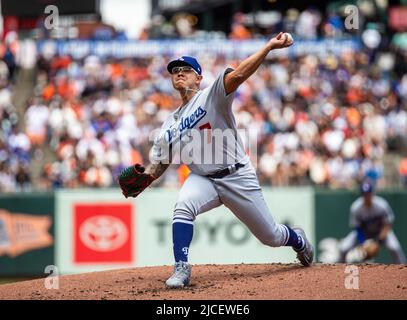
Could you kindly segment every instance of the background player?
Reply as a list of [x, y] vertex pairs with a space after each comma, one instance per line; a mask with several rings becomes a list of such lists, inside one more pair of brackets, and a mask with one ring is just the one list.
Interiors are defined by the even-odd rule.
[[263, 244], [274, 247], [285, 246], [292, 246], [297, 253], [297, 257], [304, 266], [310, 266], [313, 260], [313, 248], [307, 239], [302, 229], [292, 229], [287, 226], [275, 223], [264, 200], [254, 168], [244, 150], [243, 145], [237, 131], [231, 107], [236, 89], [255, 72], [271, 50], [288, 47], [292, 44], [286, 34], [280, 33], [257, 52], [241, 62], [235, 70], [229, 68], [219, 75], [212, 85], [203, 90], [199, 90], [202, 74], [201, 67], [195, 58], [184, 56], [169, 63], [167, 69], [171, 75], [173, 87], [179, 92], [182, 99], [182, 105], [173, 112], [163, 124], [160, 133], [154, 142], [152, 155], [153, 163], [145, 170], [138, 165], [125, 169], [119, 177], [120, 185], [125, 196], [137, 196], [154, 180], [168, 168], [172, 153], [167, 150], [198, 142], [180, 138], [189, 136], [187, 131], [196, 129], [202, 134], [207, 129], [233, 130], [234, 134], [232, 143], [215, 145], [215, 152], [222, 152], [222, 162], [202, 164], [196, 158], [189, 166], [191, 172], [181, 189], [174, 209], [173, 226], [173, 246], [175, 262], [174, 273], [166, 282], [167, 287], [178, 288], [190, 284], [191, 267], [188, 261], [188, 253], [193, 234], [193, 223], [197, 215], [224, 204], [240, 219]]
[[406, 264], [406, 258], [401, 246], [395, 234], [392, 229], [392, 225], [394, 221], [394, 214], [390, 206], [386, 200], [374, 194], [374, 185], [369, 182], [364, 182], [361, 186], [361, 190], [362, 196], [355, 200], [351, 206], [350, 213], [350, 226], [353, 230], [343, 239], [340, 245], [340, 262], [346, 262], [346, 256], [349, 251], [358, 246], [362, 246], [362, 250], [365, 255], [365, 260], [371, 259], [378, 254], [381, 245], [384, 245], [390, 252], [395, 263]]

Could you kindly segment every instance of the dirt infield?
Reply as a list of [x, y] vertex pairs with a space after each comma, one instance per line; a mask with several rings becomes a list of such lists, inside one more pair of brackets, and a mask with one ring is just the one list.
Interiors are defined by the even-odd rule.
[[237, 299], [241, 300], [248, 299], [407, 299], [407, 265], [395, 265], [365, 264], [359, 265], [359, 289], [346, 289], [344, 284], [346, 275], [344, 264], [329, 265], [323, 264], [317, 264], [308, 269], [295, 264], [270, 264], [248, 265], [197, 265], [193, 267], [193, 275], [190, 287], [182, 290], [166, 290], [163, 283], [173, 269], [169, 266], [118, 270], [61, 276], [59, 280], [59, 290], [45, 290], [43, 279], [0, 285], [0, 299], [135, 299]]

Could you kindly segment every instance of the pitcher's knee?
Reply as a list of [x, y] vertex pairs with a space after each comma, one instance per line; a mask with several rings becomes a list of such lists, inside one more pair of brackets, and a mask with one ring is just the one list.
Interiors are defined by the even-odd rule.
[[173, 217], [173, 219], [180, 218], [185, 220], [194, 221], [196, 217], [196, 214], [191, 209], [186, 207], [181, 208], [177, 208], [177, 206], [174, 210]]

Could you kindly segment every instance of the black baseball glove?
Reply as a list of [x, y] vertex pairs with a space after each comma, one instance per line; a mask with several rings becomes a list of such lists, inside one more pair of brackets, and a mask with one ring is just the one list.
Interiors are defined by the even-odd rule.
[[154, 176], [145, 172], [145, 168], [140, 164], [136, 164], [123, 170], [118, 177], [118, 181], [123, 194], [126, 198], [131, 197], [136, 197], [142, 192], [155, 180]]

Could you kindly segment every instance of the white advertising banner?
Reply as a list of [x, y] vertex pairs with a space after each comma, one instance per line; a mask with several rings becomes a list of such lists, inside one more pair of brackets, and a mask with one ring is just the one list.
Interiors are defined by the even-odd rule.
[[[177, 190], [151, 188], [135, 199], [124, 199], [119, 189], [95, 190], [80, 190], [58, 191], [56, 197], [56, 262], [62, 273], [72, 273], [141, 266], [173, 265], [172, 240], [172, 213], [177, 196]], [[272, 248], [261, 244], [239, 220], [226, 207], [222, 206], [200, 215], [195, 222], [194, 235], [190, 250], [190, 263], [195, 264], [216, 264], [290, 262], [295, 261], [295, 254], [290, 247]], [[264, 188], [264, 196], [276, 221], [280, 223], [303, 227], [307, 233], [310, 241], [314, 242], [314, 194], [312, 188]]]

